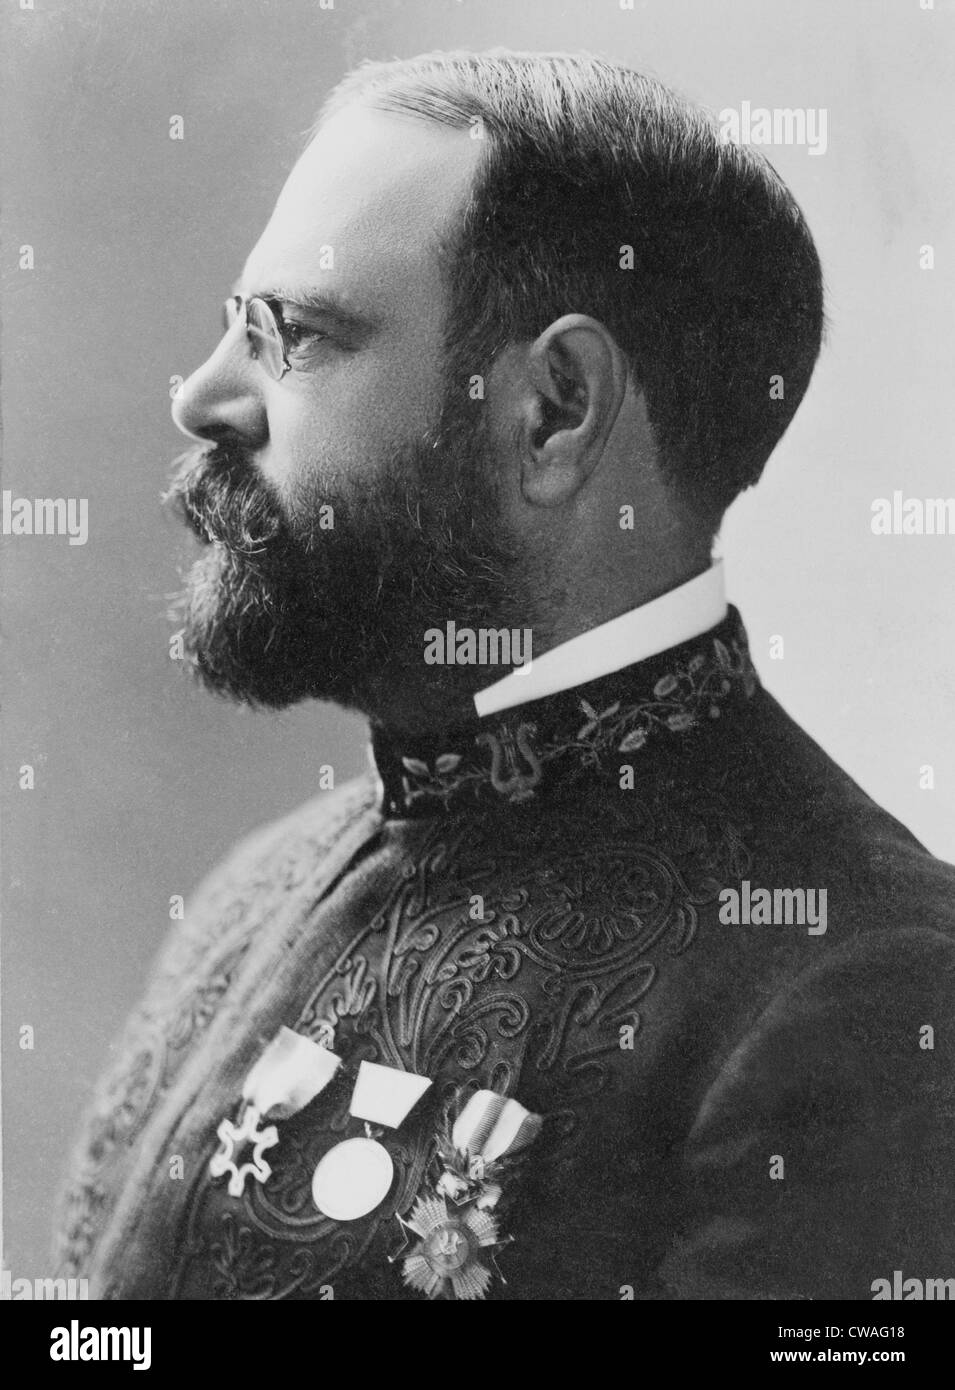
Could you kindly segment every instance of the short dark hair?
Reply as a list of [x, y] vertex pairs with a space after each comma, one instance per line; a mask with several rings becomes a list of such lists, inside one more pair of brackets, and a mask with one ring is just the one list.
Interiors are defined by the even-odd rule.
[[[614, 63], [584, 54], [527, 54], [497, 50], [487, 53], [435, 53], [393, 62], [367, 62], [348, 75], [332, 93], [319, 119], [356, 101], [384, 110], [402, 112], [481, 134], [488, 148], [461, 219], [447, 245], [448, 345], [460, 370], [483, 371], [506, 343], [533, 338], [563, 313], [584, 312], [604, 322], [628, 357], [633, 377], [643, 390], [663, 472], [688, 506], [715, 529], [725, 509], [742, 490], [755, 482], [806, 392], [824, 331], [820, 262], [804, 217], [786, 185], [759, 152], [722, 140], [715, 118], [648, 76]], [[770, 377], [783, 377], [783, 399], [772, 398]], [[632, 269], [623, 268], [626, 247], [632, 247]]]

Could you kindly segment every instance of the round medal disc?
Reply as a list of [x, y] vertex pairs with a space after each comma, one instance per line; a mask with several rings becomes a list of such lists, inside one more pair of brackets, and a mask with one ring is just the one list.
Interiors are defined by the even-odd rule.
[[355, 1220], [369, 1213], [383, 1201], [391, 1185], [394, 1171], [392, 1158], [378, 1141], [362, 1137], [356, 1137], [339, 1143], [325, 1154], [316, 1167], [312, 1181], [312, 1194], [315, 1205], [324, 1215], [339, 1221]]

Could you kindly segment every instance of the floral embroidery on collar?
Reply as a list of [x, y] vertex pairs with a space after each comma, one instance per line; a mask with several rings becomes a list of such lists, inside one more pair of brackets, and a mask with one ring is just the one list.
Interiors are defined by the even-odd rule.
[[581, 723], [577, 731], [538, 740], [538, 724], [532, 720], [500, 723], [495, 729], [476, 732], [467, 751], [442, 751], [429, 760], [401, 755], [401, 797], [407, 810], [424, 800], [437, 800], [447, 807], [452, 797], [465, 788], [490, 788], [508, 803], [519, 803], [535, 797], [546, 766], [562, 760], [575, 761], [582, 768], [597, 766], [606, 755], [637, 753], [659, 732], [684, 733], [720, 716], [722, 706], [735, 690], [749, 699], [758, 683], [741, 624], [726, 641], [712, 635], [706, 646], [688, 651], [687, 656], [657, 678], [648, 696], [637, 700], [617, 699], [601, 710], [582, 697], [575, 702]]

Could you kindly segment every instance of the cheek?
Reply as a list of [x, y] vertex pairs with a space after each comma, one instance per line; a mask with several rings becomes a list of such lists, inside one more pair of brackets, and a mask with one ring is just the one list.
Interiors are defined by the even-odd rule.
[[259, 458], [260, 467], [290, 505], [322, 502], [322, 491], [364, 490], [396, 451], [421, 438], [437, 423], [443, 387], [441, 375], [421, 354], [405, 351], [384, 357], [357, 354], [315, 369], [311, 374], [277, 383], [268, 404], [269, 444]]

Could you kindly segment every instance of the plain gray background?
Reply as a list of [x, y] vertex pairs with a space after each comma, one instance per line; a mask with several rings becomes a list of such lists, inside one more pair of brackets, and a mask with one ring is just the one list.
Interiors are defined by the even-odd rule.
[[[35, 0], [35, 10], [4, 9], [3, 401], [6, 486], [16, 495], [88, 497], [91, 535], [85, 548], [52, 537], [4, 539], [3, 960], [3, 1094], [6, 1261], [16, 1277], [46, 1275], [51, 1201], [80, 1109], [166, 930], [170, 894], [187, 892], [238, 835], [314, 794], [319, 764], [333, 762], [340, 780], [365, 764], [362, 722], [324, 706], [250, 717], [194, 689], [168, 653], [167, 601], [191, 548], [157, 503], [179, 441], [170, 421], [169, 377], [188, 374], [215, 342], [220, 302], [256, 238], [325, 92], [361, 57], [407, 56], [433, 47], [585, 48], [644, 68], [710, 106], [827, 107], [830, 149], [819, 158], [798, 147], [766, 151], [805, 209], [826, 269], [830, 336], [808, 397], [759, 487], [736, 504], [723, 531], [730, 597], [741, 608], [764, 683], [841, 764], [938, 854], [955, 859], [955, 651], [952, 608], [955, 537], [873, 537], [870, 503], [898, 488], [917, 498], [954, 494], [951, 431], [953, 240], [949, 86], [955, 17], [951, 0], [924, 12], [914, 0], [648, 0], [622, 12], [618, 0], [339, 0], [327, 11], [315, 0]], [[35, 791], [17, 790], [17, 769], [29, 761], [38, 771]], [[19, 246], [34, 245], [35, 270], [18, 270]], [[768, 660], [770, 635], [785, 637], [785, 660]], [[21, 1024], [35, 1027], [35, 1050], [18, 1049]], [[919, 768], [934, 765], [935, 791], [919, 790]], [[185, 140], [168, 139], [170, 115], [184, 117]], [[936, 269], [919, 269], [921, 245], [935, 246]]]

